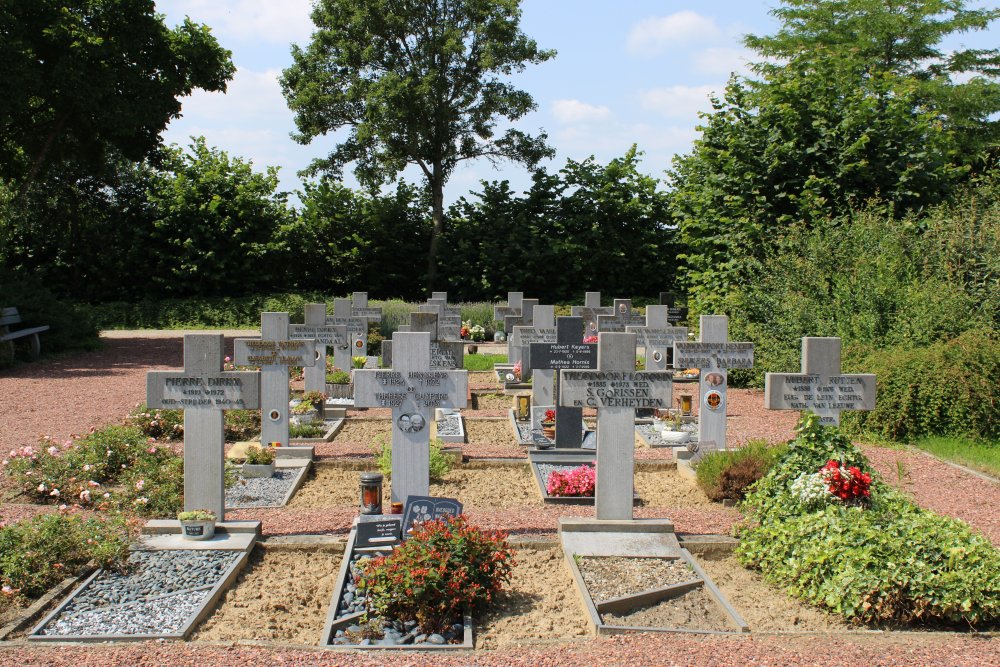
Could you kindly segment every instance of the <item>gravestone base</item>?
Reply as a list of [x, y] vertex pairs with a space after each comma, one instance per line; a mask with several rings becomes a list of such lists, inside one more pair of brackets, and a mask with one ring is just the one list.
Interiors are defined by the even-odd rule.
[[[276, 459], [314, 460], [314, 447], [310, 445], [302, 444], [274, 448], [275, 456]], [[261, 446], [261, 443], [256, 441], [241, 441], [233, 444], [229, 449], [226, 455], [228, 460], [245, 458], [247, 448], [251, 446]]]

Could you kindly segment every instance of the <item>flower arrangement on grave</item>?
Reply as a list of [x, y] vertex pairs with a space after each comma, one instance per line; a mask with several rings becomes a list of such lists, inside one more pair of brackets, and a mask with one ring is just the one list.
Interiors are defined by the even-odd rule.
[[213, 511], [206, 509], [195, 509], [197, 510], [183, 511], [178, 513], [176, 518], [180, 521], [214, 521], [217, 519], [216, 515]]
[[460, 331], [460, 337], [465, 340], [471, 339], [471, 323], [468, 321], [463, 321]]
[[545, 412], [544, 417], [541, 421], [542, 432], [544, 437], [551, 439], [555, 437], [556, 410], [552, 409], [547, 409]]
[[598, 335], [590, 335], [584, 337], [582, 342], [586, 344], [594, 344], [598, 343]]
[[245, 463], [252, 465], [269, 465], [275, 462], [275, 453], [273, 448], [269, 446], [252, 445], [246, 449]]
[[585, 464], [569, 470], [556, 470], [549, 475], [546, 484], [546, 490], [549, 496], [574, 497], [593, 497], [596, 483], [596, 467]]
[[871, 475], [862, 471], [856, 466], [845, 466], [837, 460], [830, 459], [817, 473], [801, 475], [792, 482], [791, 490], [805, 505], [815, 507], [838, 501], [850, 505], [866, 505], [870, 500]]
[[301, 398], [302, 402], [309, 403], [318, 409], [322, 407], [327, 397], [325, 393], [318, 391], [308, 391], [303, 394]]
[[360, 355], [358, 356], [352, 356], [352, 368], [357, 369], [364, 369], [367, 359], [364, 355]]
[[484, 341], [486, 337], [486, 332], [484, 327], [480, 325], [473, 325], [470, 330], [470, 334], [471, 340], [478, 342]]
[[523, 368], [522, 363], [520, 360], [513, 366], [513, 373], [515, 377], [515, 381], [521, 382]]
[[[506, 532], [481, 529], [469, 523], [463, 515], [422, 523], [414, 528], [408, 539], [387, 556], [368, 560], [354, 583], [367, 595], [369, 625], [375, 616], [384, 623], [416, 621], [421, 633], [440, 633], [455, 636], [449, 629], [462, 622], [463, 614], [467, 609], [477, 612], [488, 606], [509, 581], [515, 562], [515, 552], [509, 546]], [[462, 639], [456, 636], [452, 641], [458, 642]]]

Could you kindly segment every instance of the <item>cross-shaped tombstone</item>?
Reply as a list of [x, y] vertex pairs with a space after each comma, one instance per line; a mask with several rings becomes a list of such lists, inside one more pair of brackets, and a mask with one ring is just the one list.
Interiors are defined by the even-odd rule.
[[[532, 309], [532, 326], [514, 326], [512, 337], [514, 347], [517, 351], [516, 355], [522, 362], [522, 370], [521, 381], [526, 382], [533, 377], [533, 367], [530, 357], [530, 344], [540, 342], [556, 342], [556, 336], [554, 306], [550, 305], [535, 305]], [[533, 391], [535, 405], [542, 406], [549, 406], [554, 405], [552, 391], [553, 373], [549, 370], [543, 370], [541, 378]]]
[[595, 502], [597, 520], [629, 520], [633, 518], [635, 413], [636, 409], [664, 409], [670, 406], [672, 399], [672, 374], [668, 371], [635, 371], [636, 334], [628, 333], [599, 333], [597, 370], [560, 370], [560, 405], [580, 408], [587, 407], [597, 408], [597, 448]]
[[447, 341], [439, 340], [438, 316], [434, 313], [424, 312], [410, 313], [410, 323], [407, 331], [416, 332], [428, 332], [431, 336], [431, 368], [435, 370], [446, 370], [459, 369], [464, 366], [464, 344], [460, 341]]
[[[388, 368], [392, 366], [392, 338], [381, 341], [381, 351], [382, 361], [381, 366], [384, 368]], [[411, 328], [409, 324], [397, 326], [396, 332], [410, 332]]]
[[585, 293], [585, 299], [584, 306], [573, 306], [571, 309], [572, 316], [578, 316], [584, 319], [585, 327], [584, 331], [586, 336], [596, 336], [598, 332], [598, 317], [603, 315], [607, 316], [613, 314], [613, 307], [601, 307], [601, 292], [589, 291]]
[[[561, 316], [556, 321], [556, 343], [530, 343], [530, 355], [536, 374], [534, 382], [535, 392], [539, 390], [543, 369], [550, 369], [551, 374], [559, 370], [580, 370], [597, 368], [597, 349], [595, 345], [582, 343], [584, 322], [583, 317], [571, 317]], [[580, 448], [582, 444], [582, 408], [563, 406], [559, 400], [559, 385], [556, 381], [554, 391], [554, 400], [556, 415], [555, 448]]]
[[448, 298], [448, 293], [445, 291], [432, 291], [430, 299], [436, 300], [440, 300], [446, 302], [447, 302]]
[[236, 364], [260, 367], [261, 405], [262, 416], [261, 443], [281, 442], [281, 446], [289, 446], [289, 389], [288, 366], [310, 367], [316, 363], [315, 340], [290, 340], [289, 335], [289, 313], [261, 313], [261, 339], [235, 339], [234, 344], [234, 360]]
[[618, 333], [625, 332], [627, 326], [644, 326], [646, 323], [645, 318], [632, 310], [630, 299], [615, 299], [612, 315], [598, 315], [598, 330], [601, 332], [614, 332]]
[[494, 307], [494, 321], [498, 321], [503, 322], [507, 316], [520, 316], [523, 297], [523, 292], [508, 292], [506, 306], [498, 305]]
[[729, 369], [753, 368], [753, 342], [728, 342], [728, 317], [701, 315], [700, 320], [700, 340], [696, 342], [678, 341], [674, 343], [674, 368], [699, 368], [700, 372], [699, 444], [703, 447], [726, 449], [726, 423], [727, 403], [726, 394]]
[[468, 398], [468, 376], [465, 370], [430, 370], [430, 334], [426, 332], [396, 332], [393, 336], [393, 355], [394, 366], [392, 370], [357, 370], [354, 375], [355, 389], [355, 405], [359, 407], [390, 407], [392, 411], [392, 502], [404, 502], [409, 495], [429, 496], [429, 448], [430, 424], [436, 408], [466, 408]]
[[626, 332], [638, 334], [638, 344], [644, 348], [646, 370], [666, 370], [670, 365], [672, 354], [672, 347], [674, 342], [687, 340], [688, 331], [687, 327], [672, 327], [669, 322], [669, 310], [667, 306], [647, 306], [645, 326], [626, 326]]
[[304, 368], [304, 387], [307, 392], [311, 391], [326, 392], [326, 373], [327, 369], [326, 354], [327, 345], [335, 348], [349, 346], [346, 327], [342, 325], [327, 325], [326, 304], [322, 303], [304, 305], [304, 324], [289, 324], [289, 340], [316, 340], [316, 364]]
[[677, 295], [673, 292], [660, 292], [660, 304], [669, 307], [668, 320], [671, 326], [686, 319], [688, 314], [688, 307], [676, 306], [677, 300]]
[[802, 337], [802, 374], [767, 373], [765, 377], [765, 408], [776, 410], [810, 410], [820, 416], [820, 424], [839, 426], [841, 410], [871, 410], [875, 408], [876, 394], [876, 376], [872, 374], [841, 374], [841, 339], [837, 337]]
[[234, 409], [257, 409], [260, 404], [260, 374], [256, 371], [223, 371], [224, 351], [224, 337], [220, 334], [185, 334], [184, 339], [184, 371], [151, 371], [147, 373], [147, 405], [151, 408], [184, 409], [184, 510], [207, 509], [213, 511], [220, 520], [224, 520], [225, 504], [224, 471], [224, 411]]
[[436, 299], [432, 298], [425, 304], [418, 306], [418, 312], [437, 314], [437, 335], [439, 341], [461, 341], [461, 308], [448, 306], [446, 299]]
[[513, 337], [514, 328], [518, 326], [533, 326], [533, 321], [534, 309], [539, 303], [539, 299], [522, 299], [520, 314], [515, 316], [506, 316], [504, 319], [504, 331], [508, 333], [507, 346], [508, 363], [512, 366], [516, 365], [520, 360], [523, 363], [521, 356], [522, 352], [521, 348], [513, 344], [514, 335]]
[[352, 315], [357, 318], [365, 319], [368, 324], [375, 323], [380, 323], [382, 319], [382, 309], [378, 307], [368, 307], [368, 292], [359, 291], [352, 294]]
[[368, 319], [354, 316], [352, 299], [343, 299], [335, 299], [333, 316], [327, 317], [326, 324], [346, 327], [348, 345], [334, 346], [334, 366], [340, 370], [350, 372], [353, 367], [352, 357], [356, 355], [365, 355], [367, 347], [367, 341]]

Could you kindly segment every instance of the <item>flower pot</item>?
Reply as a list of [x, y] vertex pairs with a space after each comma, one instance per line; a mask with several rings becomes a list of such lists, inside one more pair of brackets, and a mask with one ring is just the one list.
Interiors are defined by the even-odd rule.
[[477, 354], [478, 352], [478, 345], [474, 344], [470, 344], [467, 349], [469, 354]]
[[242, 467], [242, 476], [245, 478], [268, 478], [273, 476], [275, 469], [275, 463], [273, 462], [269, 464], [254, 464], [244, 463]]
[[542, 431], [542, 435], [550, 440], [555, 438], [555, 422], [541, 422]]
[[666, 429], [661, 432], [661, 439], [665, 442], [678, 445], [686, 443], [690, 438], [690, 433], [686, 431], [680, 431], [666, 430]]
[[319, 414], [314, 408], [305, 412], [298, 412], [292, 414], [293, 421], [298, 424], [309, 424], [319, 420]]
[[216, 520], [203, 520], [181, 521], [181, 530], [183, 539], [192, 540], [207, 540], [214, 537], [215, 531]]

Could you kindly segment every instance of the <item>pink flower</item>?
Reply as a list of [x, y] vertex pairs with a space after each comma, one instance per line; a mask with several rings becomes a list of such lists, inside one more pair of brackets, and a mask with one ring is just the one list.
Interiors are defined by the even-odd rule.
[[61, 494], [60, 493], [59, 489], [55, 488], [57, 489], [52, 489], [48, 494], [52, 497], [57, 497]]
[[37, 488], [37, 492], [43, 493], [47, 491], [47, 487], [44, 483], [40, 483]]
[[139, 491], [143, 490], [144, 486], [144, 480], [140, 479], [135, 485], [136, 490], [140, 490]]
[[91, 481], [88, 481], [88, 485], [92, 487], [99, 487], [100, 485], [99, 483], [93, 480], [89, 480]]
[[89, 490], [82, 490], [79, 496], [81, 501], [86, 502], [90, 502], [91, 498], [91, 494]]
[[230, 356], [226, 356], [224, 359], [225, 364], [226, 363], [228, 363], [231, 361], [231, 357]]
[[52, 456], [56, 456], [59, 454], [60, 450], [55, 446], [50, 446], [47, 450], [48, 454]]
[[0, 593], [7, 596], [13, 596], [17, 591], [8, 585], [5, 585], [0, 588]]

